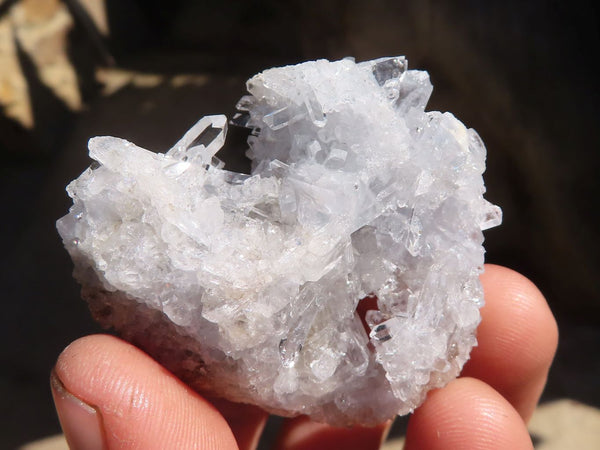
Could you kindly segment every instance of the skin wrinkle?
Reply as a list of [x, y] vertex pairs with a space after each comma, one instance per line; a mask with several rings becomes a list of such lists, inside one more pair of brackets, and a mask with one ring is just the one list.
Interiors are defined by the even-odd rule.
[[90, 386], [101, 385], [106, 392], [115, 392], [120, 400], [109, 410], [107, 407], [106, 412], [110, 413], [122, 418], [132, 416], [143, 416], [145, 408], [149, 408], [149, 401], [147, 395], [141, 387], [133, 381], [127, 378], [119, 375], [120, 368], [110, 356], [100, 359], [100, 367], [105, 370], [96, 370], [96, 373], [104, 375], [101, 377], [90, 376]]
[[[181, 439], [181, 436], [191, 436], [194, 442], [201, 442], [204, 437], [206, 441], [203, 445], [205, 445], [209, 448], [216, 446], [216, 441], [210, 435], [210, 433], [200, 433], [200, 429], [207, 429], [208, 427], [203, 417], [194, 417], [191, 410], [182, 409], [180, 405], [184, 402], [180, 401], [175, 401], [178, 413], [177, 416], [181, 416], [181, 420], [176, 423], [176, 427], [169, 427], [168, 424], [170, 420], [166, 415], [162, 417], [162, 425], [167, 429], [171, 430], [171, 434], [166, 441], [177, 441], [177, 439]], [[181, 393], [174, 394], [170, 389], [164, 394], [167, 396], [176, 394], [178, 397], [182, 397]], [[181, 445], [186, 444], [182, 442]]]
[[113, 438], [109, 441], [114, 444], [114, 442], [118, 443], [119, 444], [117, 448], [130, 448], [133, 443], [133, 442], [126, 438], [122, 438], [114, 431], [109, 434]]
[[[145, 413], [148, 416], [154, 416], [159, 418], [158, 428], [167, 430], [169, 434], [162, 439], [167, 442], [176, 442], [179, 436], [193, 436], [195, 429], [188, 425], [194, 421], [190, 422], [191, 417], [190, 412], [180, 407], [184, 400], [179, 393], [172, 392], [172, 389], [164, 389], [164, 398], [172, 398], [176, 408], [172, 414], [168, 415], [160, 413], [163, 408], [163, 402], [159, 401], [152, 405]], [[155, 426], [149, 420], [143, 421], [143, 432], [151, 432], [150, 427]], [[200, 428], [204, 427], [202, 418], [196, 418], [195, 424]], [[177, 417], [181, 417], [181, 420], [173, 421], [170, 416]], [[159, 387], [158, 392], [162, 392]]]
[[529, 359], [540, 361], [536, 351], [539, 347], [535, 344], [540, 340], [535, 338], [531, 339], [531, 321], [533, 306], [530, 301], [524, 301], [522, 298], [521, 301], [514, 301], [510, 308], [515, 312], [512, 315], [512, 322], [503, 328], [497, 335], [497, 343], [501, 349], [508, 353], [510, 351], [514, 352], [516, 348], [517, 350]]
[[[517, 412], [492, 388], [479, 380], [468, 378], [452, 381], [445, 389], [433, 391], [424, 404], [415, 414], [409, 423], [406, 449], [468, 449], [511, 449], [532, 448], [529, 437]], [[521, 430], [520, 434], [510, 430]]]
[[503, 414], [498, 414], [499, 405], [495, 402], [488, 399], [482, 401], [479, 397], [474, 396], [470, 399], [474, 405], [476, 405], [474, 409], [477, 411], [477, 416], [479, 419], [478, 425], [481, 425], [477, 428], [483, 430], [487, 429], [492, 430], [498, 428], [498, 424], [507, 419], [509, 415]]

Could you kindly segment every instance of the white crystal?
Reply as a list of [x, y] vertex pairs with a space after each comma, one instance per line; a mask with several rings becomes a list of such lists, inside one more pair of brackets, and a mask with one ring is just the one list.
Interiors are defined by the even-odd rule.
[[[253, 128], [248, 153], [254, 167], [250, 176], [228, 172], [214, 155], [225, 141], [228, 120], [222, 115], [204, 117], [166, 154], [154, 154], [119, 138], [99, 137], [89, 140], [90, 155], [97, 163], [66, 188], [75, 205], [56, 225], [76, 265], [75, 274], [96, 317], [146, 349], [198, 390], [208, 390], [235, 401], [258, 404], [271, 412], [288, 415], [304, 414], [335, 425], [374, 424], [417, 408], [430, 388], [442, 386], [458, 375], [473, 346], [483, 299], [478, 279], [484, 259], [482, 230], [500, 224], [501, 210], [484, 200], [485, 147], [476, 132], [468, 129], [450, 113], [424, 112], [432, 88], [427, 72], [408, 70], [404, 56], [357, 63], [350, 59], [333, 62], [322, 60], [264, 71], [246, 83], [251, 95], [241, 98], [233, 123]], [[365, 331], [356, 309], [360, 299], [376, 295], [378, 308], [365, 314], [371, 331]]]

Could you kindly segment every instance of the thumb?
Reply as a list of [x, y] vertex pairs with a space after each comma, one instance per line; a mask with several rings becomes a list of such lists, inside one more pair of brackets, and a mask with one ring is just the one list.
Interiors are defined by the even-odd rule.
[[146, 449], [183, 448], [222, 449], [237, 449], [236, 441], [230, 428], [221, 414], [208, 402], [186, 386], [147, 355], [133, 346], [112, 336], [96, 335], [79, 339], [67, 347], [60, 355], [51, 376], [51, 388], [59, 418], [69, 445], [71, 449], [134, 448]]

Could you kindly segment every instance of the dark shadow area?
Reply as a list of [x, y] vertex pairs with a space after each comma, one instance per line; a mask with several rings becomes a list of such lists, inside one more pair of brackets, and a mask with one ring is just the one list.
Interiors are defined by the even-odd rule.
[[[245, 79], [264, 68], [318, 58], [334, 59], [352, 55], [360, 61], [386, 55], [406, 54], [410, 67], [429, 70], [435, 89], [428, 109], [450, 111], [480, 134], [488, 147], [487, 198], [504, 209], [504, 225], [486, 232], [487, 261], [515, 268], [532, 279], [547, 297], [561, 328], [561, 341], [544, 400], [567, 397], [600, 407], [600, 353], [600, 318], [598, 181], [600, 140], [597, 77], [593, 64], [600, 55], [600, 42], [596, 8], [591, 1], [579, 0], [569, 3], [500, 1], [478, 2], [463, 0], [449, 4], [436, 0], [399, 2], [380, 0], [371, 2], [330, 0], [312, 6], [300, 1], [234, 1], [230, 2], [106, 0], [110, 37], [96, 37], [84, 15], [74, 19], [68, 50], [86, 107], [73, 115], [40, 78], [30, 56], [18, 45], [18, 58], [28, 84], [36, 127], [30, 131], [0, 114], [1, 187], [3, 246], [0, 262], [3, 308], [0, 329], [0, 357], [5, 368], [0, 379], [0, 448], [9, 448], [59, 431], [48, 388], [49, 371], [61, 349], [79, 336], [102, 330], [92, 321], [71, 274], [72, 265], [53, 224], [71, 205], [63, 187], [89, 165], [86, 148], [90, 136], [113, 134], [155, 151], [166, 151], [203, 115], [224, 113], [231, 119], [237, 99], [245, 93]], [[156, 74], [161, 80], [148, 88], [130, 83], [109, 96], [102, 96], [95, 69], [106, 66], [108, 53], [120, 68]], [[231, 170], [247, 171], [243, 130], [231, 128], [223, 159]], [[14, 0], [0, 3], [0, 19], [5, 16]], [[196, 75], [195, 81], [174, 82], [175, 75]], [[397, 435], [406, 426], [404, 418], [394, 428]]]
[[110, 66], [116, 65], [114, 59], [109, 51], [104, 38], [85, 8], [78, 0], [63, 0], [67, 7], [74, 22], [72, 30], [73, 35], [70, 40], [71, 43], [78, 42], [81, 40], [87, 41], [89, 50], [88, 52], [70, 52], [71, 59], [79, 75], [86, 81], [93, 80], [93, 65], [92, 61], [96, 60], [99, 65]]
[[34, 146], [33, 139], [31, 131], [27, 129], [19, 122], [6, 116], [4, 109], [0, 107], [0, 129], [3, 133], [0, 133], [0, 154], [7, 162], [0, 167], [0, 171], [4, 171], [8, 165], [17, 164], [20, 160], [26, 164], [32, 163], [30, 159], [23, 161], [23, 156], [29, 154]]
[[65, 105], [40, 78], [37, 69], [30, 56], [23, 49], [16, 36], [14, 39], [18, 61], [28, 88], [33, 119], [35, 126], [32, 135], [36, 144], [36, 150], [30, 149], [28, 156], [38, 159], [51, 159], [51, 153], [54, 152], [66, 131], [66, 126], [71, 118], [71, 113]]
[[101, 85], [96, 79], [95, 72], [99, 66], [114, 66], [114, 58], [109, 52], [107, 44], [94, 23], [80, 3], [76, 0], [64, 0], [73, 19], [73, 25], [69, 31], [67, 53], [72, 65], [76, 68], [77, 84], [83, 103], [93, 102], [100, 93]]
[[0, 5], [0, 19], [6, 15], [12, 7], [15, 4], [20, 0], [4, 0]]

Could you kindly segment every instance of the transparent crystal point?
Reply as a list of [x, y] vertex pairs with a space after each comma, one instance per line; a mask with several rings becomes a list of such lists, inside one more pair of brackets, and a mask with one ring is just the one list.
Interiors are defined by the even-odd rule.
[[185, 134], [166, 154], [174, 159], [198, 162], [206, 164], [210, 163], [213, 157], [223, 145], [225, 141], [227, 130], [227, 118], [223, 115], [214, 115], [205, 117], [200, 120], [189, 130]]

